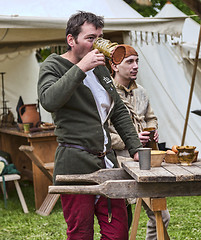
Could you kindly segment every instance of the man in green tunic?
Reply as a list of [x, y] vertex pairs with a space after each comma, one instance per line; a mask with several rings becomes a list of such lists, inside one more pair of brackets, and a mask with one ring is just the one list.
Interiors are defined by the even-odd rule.
[[[66, 34], [67, 48], [67, 52], [61, 55], [53, 54], [46, 59], [41, 66], [38, 85], [38, 94], [41, 105], [48, 111], [51, 112], [56, 128], [55, 132], [59, 145], [56, 151], [55, 158], [54, 178], [53, 180], [55, 185], [60, 184], [54, 180], [56, 175], [71, 174], [85, 174], [93, 172], [103, 168], [111, 168], [118, 167], [116, 156], [111, 148], [111, 140], [108, 128], [109, 118], [124, 142], [132, 158], [138, 159], [137, 149], [142, 146], [129, 115], [112, 82], [109, 71], [105, 66], [105, 56], [96, 49], [93, 50], [93, 43], [97, 38], [102, 36], [102, 29], [104, 25], [103, 18], [87, 12], [80, 12], [71, 17], [67, 23]], [[61, 199], [64, 216], [68, 226], [67, 231], [68, 240], [89, 240], [93, 239], [93, 229], [94, 213], [97, 217], [100, 225], [102, 239], [123, 240], [128, 240], [128, 232], [127, 213], [124, 199], [111, 199], [112, 219], [108, 219], [107, 199], [101, 196], [85, 195], [61, 195]]]

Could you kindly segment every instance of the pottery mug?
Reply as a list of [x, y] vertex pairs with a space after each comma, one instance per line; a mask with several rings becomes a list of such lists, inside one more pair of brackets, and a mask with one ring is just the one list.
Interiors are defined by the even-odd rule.
[[30, 131], [30, 124], [29, 123], [25, 123], [23, 124], [24, 132], [25, 133], [29, 133]]
[[109, 40], [101, 38], [97, 38], [94, 42], [93, 44], [93, 48], [99, 50], [99, 52], [103, 53], [105, 57], [106, 57], [114, 62], [114, 64], [119, 64], [124, 58], [126, 51], [125, 47], [118, 44], [119, 43], [113, 42], [112, 42]]
[[154, 137], [154, 133], [155, 135], [156, 128], [152, 127], [148, 128], [144, 128], [143, 131], [148, 131], [149, 133], [150, 131], [149, 140], [146, 145], [146, 147], [149, 147], [153, 149], [151, 150], [159, 150], [157, 142], [155, 142]]

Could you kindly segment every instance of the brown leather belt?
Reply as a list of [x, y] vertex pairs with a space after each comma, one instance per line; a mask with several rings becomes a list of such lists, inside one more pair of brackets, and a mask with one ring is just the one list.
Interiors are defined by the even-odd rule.
[[112, 149], [110, 149], [104, 152], [97, 151], [93, 151], [82, 146], [73, 144], [63, 143], [59, 143], [59, 146], [66, 147], [74, 148], [79, 149], [84, 151], [88, 151], [87, 152], [97, 156], [98, 158], [102, 158], [106, 156], [106, 154], [112, 151]]

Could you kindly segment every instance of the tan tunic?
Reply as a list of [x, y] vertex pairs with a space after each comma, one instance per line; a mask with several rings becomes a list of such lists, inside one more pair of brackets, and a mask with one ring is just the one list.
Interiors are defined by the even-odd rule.
[[[150, 102], [147, 94], [145, 89], [140, 85], [135, 82], [129, 87], [129, 89], [124, 86], [119, 84], [114, 81], [114, 84], [122, 100], [126, 106], [129, 113], [133, 121], [133, 123], [138, 133], [142, 131], [146, 127], [153, 127], [158, 128], [158, 126], [157, 117], [155, 116], [153, 111], [150, 105]], [[112, 127], [112, 123], [110, 126], [110, 131], [112, 142], [112, 148], [116, 150], [124, 150], [125, 146], [123, 142], [113, 126]]]

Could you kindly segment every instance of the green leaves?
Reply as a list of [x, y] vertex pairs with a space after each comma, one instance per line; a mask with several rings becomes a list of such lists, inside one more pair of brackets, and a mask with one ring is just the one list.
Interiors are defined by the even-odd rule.
[[[146, 17], [153, 17], [160, 11], [162, 7], [166, 4], [167, 0], [152, 0], [152, 5], [150, 6], [145, 6], [137, 4], [135, 0], [123, 0], [126, 2], [133, 8], [143, 16]], [[195, 12], [188, 7], [184, 2], [185, 1], [179, 0], [171, 0], [172, 5], [173, 4], [179, 9], [187, 15], [195, 15]], [[200, 22], [200, 18], [198, 17], [193, 17], [194, 20], [198, 22]]]

